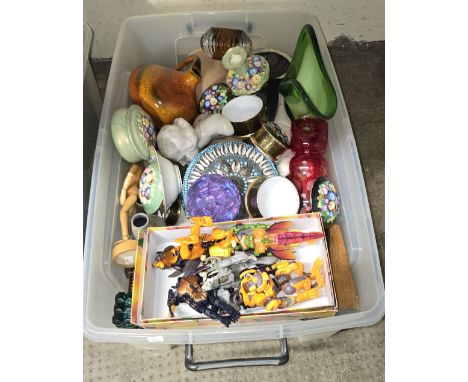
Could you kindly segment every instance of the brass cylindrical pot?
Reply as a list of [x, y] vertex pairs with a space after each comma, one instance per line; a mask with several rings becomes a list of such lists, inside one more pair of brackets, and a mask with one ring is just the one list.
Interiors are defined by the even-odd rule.
[[231, 122], [234, 128], [234, 134], [236, 137], [243, 138], [248, 138], [250, 137], [260, 128], [261, 124], [262, 117], [261, 116], [262, 113], [249, 120], [242, 122]]
[[276, 157], [280, 155], [287, 150], [287, 143], [288, 139], [281, 130], [280, 127], [273, 122], [263, 122], [260, 127], [250, 138], [251, 142], [258, 148], [266, 155], [272, 159], [276, 161]]

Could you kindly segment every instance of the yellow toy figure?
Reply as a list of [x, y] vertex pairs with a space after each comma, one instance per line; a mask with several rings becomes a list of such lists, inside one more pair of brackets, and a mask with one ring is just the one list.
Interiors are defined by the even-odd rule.
[[[180, 260], [195, 260], [200, 258], [204, 254], [205, 250], [202, 244], [207, 241], [211, 241], [211, 235], [200, 234], [200, 228], [210, 226], [213, 224], [212, 218], [207, 216], [202, 217], [194, 217], [190, 220], [194, 223], [190, 230], [190, 235], [185, 237], [179, 238], [174, 241], [181, 245], [177, 247], [173, 246], [166, 247], [164, 251], [160, 252], [156, 258], [155, 262], [153, 263], [153, 267], [163, 269], [167, 269], [172, 267]], [[192, 246], [191, 250], [189, 246]]]
[[[272, 311], [282, 308], [286, 308], [300, 302], [315, 298], [320, 297], [321, 288], [326, 284], [322, 274], [322, 261], [319, 256], [314, 263], [309, 275], [304, 274], [304, 266], [302, 262], [290, 261], [280, 261], [263, 271], [256, 269], [246, 270], [240, 274], [241, 283], [240, 288], [240, 293], [243, 303], [247, 307], [265, 307], [266, 311]], [[287, 296], [278, 297], [279, 292], [283, 293]]]
[[[280, 283], [282, 292], [288, 296], [280, 298], [281, 303], [279, 307], [282, 308], [286, 308], [297, 303], [319, 297], [321, 293], [321, 288], [326, 284], [321, 273], [322, 265], [322, 260], [319, 256], [315, 261], [312, 267], [310, 275], [304, 275], [303, 270], [304, 268], [302, 262], [289, 262], [289, 264], [274, 264], [271, 268], [275, 267], [275, 275]], [[294, 273], [299, 276], [294, 277], [290, 277]], [[270, 310], [266, 306], [267, 311]]]
[[276, 310], [280, 304], [280, 301], [276, 297], [278, 290], [273, 281], [267, 272], [262, 272], [256, 269], [249, 269], [240, 274], [241, 283], [240, 286], [240, 292], [243, 303], [246, 307], [268, 307], [272, 310]]
[[282, 260], [284, 261], [279, 261], [272, 265], [271, 268], [274, 272], [275, 277], [279, 277], [281, 275], [290, 275], [294, 273], [298, 275], [303, 275], [304, 271], [304, 266], [302, 262], [290, 261]]
[[231, 256], [238, 242], [238, 237], [234, 236], [232, 230], [223, 230], [219, 228], [214, 228], [211, 233], [211, 239], [217, 242], [209, 248], [209, 255], [217, 257], [227, 257]]

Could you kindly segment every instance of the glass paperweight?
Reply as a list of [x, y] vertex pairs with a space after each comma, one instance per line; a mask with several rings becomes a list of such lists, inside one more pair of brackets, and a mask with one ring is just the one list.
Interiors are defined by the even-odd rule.
[[291, 63], [279, 89], [285, 100], [291, 112], [294, 119], [309, 116], [325, 119], [331, 119], [337, 110], [337, 98], [335, 90], [325, 67], [321, 54], [316, 35], [312, 26], [307, 23], [302, 29], [295, 48]]

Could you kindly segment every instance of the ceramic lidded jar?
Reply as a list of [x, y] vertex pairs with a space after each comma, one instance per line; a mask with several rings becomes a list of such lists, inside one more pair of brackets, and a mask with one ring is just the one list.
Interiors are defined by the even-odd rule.
[[243, 47], [237, 46], [229, 49], [224, 55], [222, 61], [223, 65], [228, 71], [226, 78], [226, 82], [231, 89], [232, 93], [236, 96], [253, 94], [261, 90], [269, 78], [269, 65], [265, 58], [259, 55], [247, 56], [247, 52]]
[[[200, 60], [198, 56], [194, 55], [187, 57], [182, 61], [173, 69], [153, 64], [140, 66], [136, 68], [131, 72], [128, 83], [129, 95], [133, 103], [140, 105], [143, 109], [149, 113], [153, 119], [155, 126], [158, 128], [173, 122], [175, 118], [183, 118], [191, 123], [198, 114], [198, 109], [197, 100], [195, 94], [196, 87], [200, 79]], [[188, 68], [185, 72], [182, 70]]]
[[137, 105], [132, 105], [129, 107], [121, 108], [114, 112], [111, 121], [111, 132], [114, 143], [120, 155], [127, 161], [131, 163], [135, 163], [140, 161], [149, 159], [154, 151], [154, 147], [156, 140], [156, 136], [155, 127], [151, 117], [142, 108]]

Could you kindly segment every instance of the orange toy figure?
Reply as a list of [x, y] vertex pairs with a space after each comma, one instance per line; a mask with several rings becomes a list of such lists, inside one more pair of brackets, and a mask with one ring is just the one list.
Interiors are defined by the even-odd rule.
[[171, 268], [177, 261], [179, 257], [179, 252], [178, 248], [171, 245], [171, 246], [166, 247], [157, 258], [155, 262], [153, 263], [153, 267], [156, 268], [164, 269]]
[[205, 249], [202, 244], [211, 239], [210, 235], [200, 234], [200, 227], [212, 226], [213, 222], [211, 217], [205, 216], [203, 217], [194, 217], [191, 219], [194, 224], [190, 230], [190, 235], [188, 236], [176, 239], [175, 241], [181, 245], [177, 247], [173, 246], [166, 247], [163, 252], [159, 252], [153, 264], [153, 267], [163, 269], [167, 269], [172, 267], [176, 268], [175, 265], [182, 260], [186, 261], [189, 260], [197, 260], [205, 253]]
[[[190, 235], [185, 237], [179, 238], [175, 240], [177, 243], [181, 244], [179, 251], [180, 251], [180, 256], [182, 260], [193, 260], [198, 259], [204, 254], [205, 250], [202, 246], [202, 241], [205, 237], [205, 235], [200, 235], [200, 228], [203, 227], [212, 226], [213, 222], [212, 218], [208, 216], [202, 217], [195, 217], [191, 219], [194, 224], [191, 228]], [[192, 250], [189, 249], [189, 245], [192, 245]]]

